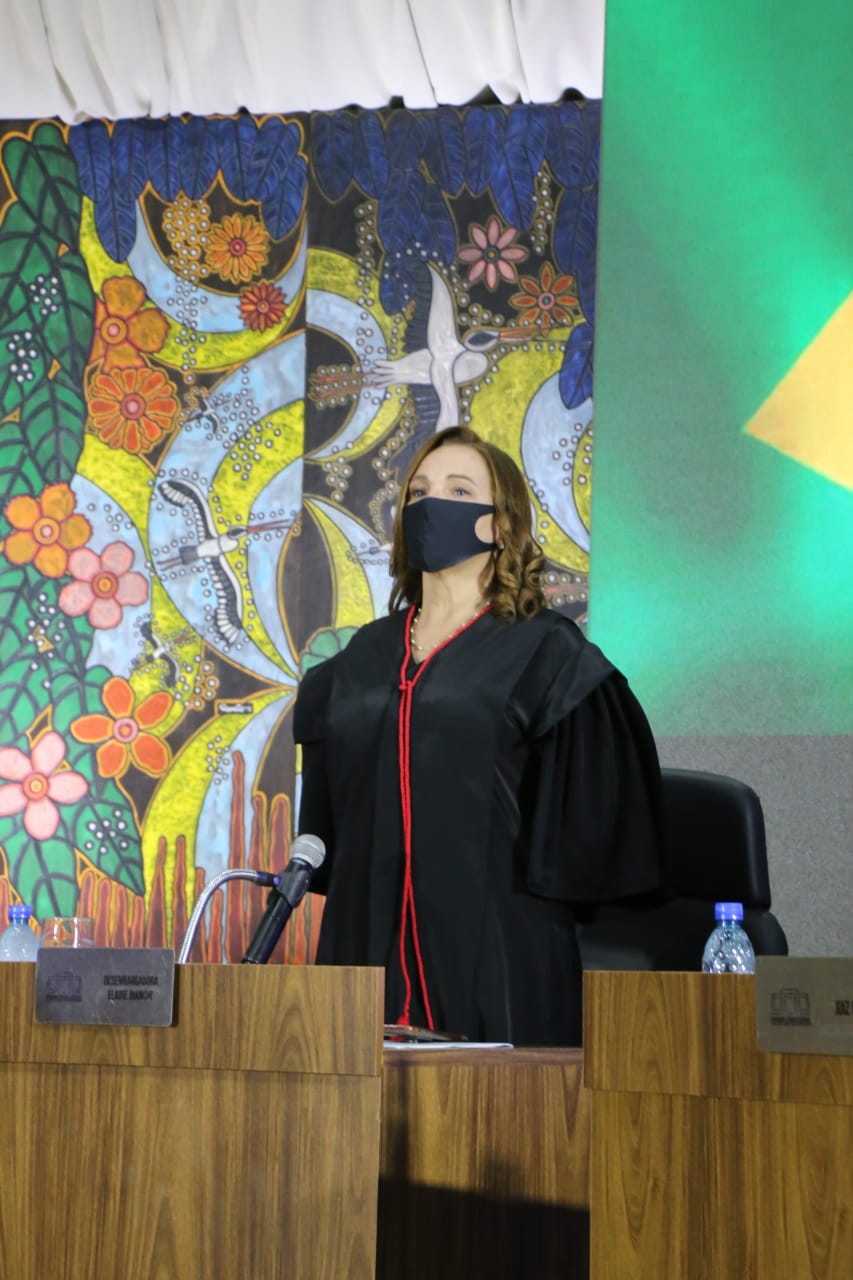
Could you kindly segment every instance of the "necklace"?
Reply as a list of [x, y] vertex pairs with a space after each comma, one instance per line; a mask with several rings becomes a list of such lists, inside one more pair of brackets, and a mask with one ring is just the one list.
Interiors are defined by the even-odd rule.
[[409, 639], [412, 650], [419, 654], [425, 654], [431, 652], [443, 644], [459, 631], [463, 629], [485, 608], [486, 602], [480, 599], [471, 615], [440, 640], [436, 641], [433, 645], [426, 646], [419, 644], [415, 638], [416, 628], [420, 620], [422, 609], [418, 608], [411, 622], [409, 632]]

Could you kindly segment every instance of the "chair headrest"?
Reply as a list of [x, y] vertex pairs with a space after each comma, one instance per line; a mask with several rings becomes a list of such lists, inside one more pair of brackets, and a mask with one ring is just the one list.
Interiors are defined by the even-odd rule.
[[674, 896], [704, 899], [710, 901], [740, 901], [747, 907], [769, 909], [771, 902], [763, 813], [758, 795], [746, 783], [726, 776], [704, 772], [664, 768], [662, 772], [665, 858], [668, 876], [668, 891]]

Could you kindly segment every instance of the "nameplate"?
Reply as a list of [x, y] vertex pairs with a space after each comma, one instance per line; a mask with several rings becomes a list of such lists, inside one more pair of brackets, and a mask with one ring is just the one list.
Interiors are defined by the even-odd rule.
[[759, 956], [756, 960], [755, 987], [758, 1049], [767, 1052], [842, 1055], [853, 1055], [853, 958], [810, 958]]
[[175, 954], [172, 948], [39, 948], [36, 961], [35, 1020], [44, 1023], [141, 1026], [170, 1026], [173, 1017]]

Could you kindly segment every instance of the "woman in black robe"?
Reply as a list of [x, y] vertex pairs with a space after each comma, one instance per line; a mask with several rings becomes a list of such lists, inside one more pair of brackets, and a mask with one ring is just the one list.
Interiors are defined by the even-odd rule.
[[573, 904], [605, 901], [653, 890], [660, 882], [658, 761], [649, 725], [623, 677], [571, 621], [546, 609], [539, 580], [543, 559], [532, 536], [529, 499], [523, 476], [506, 453], [458, 426], [433, 436], [411, 465], [395, 525], [391, 564], [393, 583], [389, 615], [361, 628], [344, 651], [306, 673], [297, 699], [293, 734], [302, 747], [301, 830], [320, 835], [328, 855], [311, 888], [327, 895], [316, 962], [385, 967], [387, 1022], [434, 1028], [476, 1040], [531, 1045], [577, 1045], [581, 1038], [581, 973]]

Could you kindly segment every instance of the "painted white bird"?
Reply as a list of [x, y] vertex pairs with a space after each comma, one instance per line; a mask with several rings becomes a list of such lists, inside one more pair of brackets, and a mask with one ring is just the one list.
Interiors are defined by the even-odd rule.
[[206, 499], [196, 484], [186, 480], [175, 479], [158, 483], [158, 490], [169, 503], [190, 513], [198, 540], [197, 544], [181, 547], [178, 557], [161, 565], [160, 569], [169, 569], [181, 564], [188, 565], [203, 559], [217, 599], [214, 614], [214, 626], [221, 639], [229, 646], [237, 641], [242, 630], [242, 591], [238, 580], [226, 558], [226, 553], [237, 549], [240, 537], [246, 530], [241, 526], [235, 526], [222, 535], [216, 533], [211, 512]]

